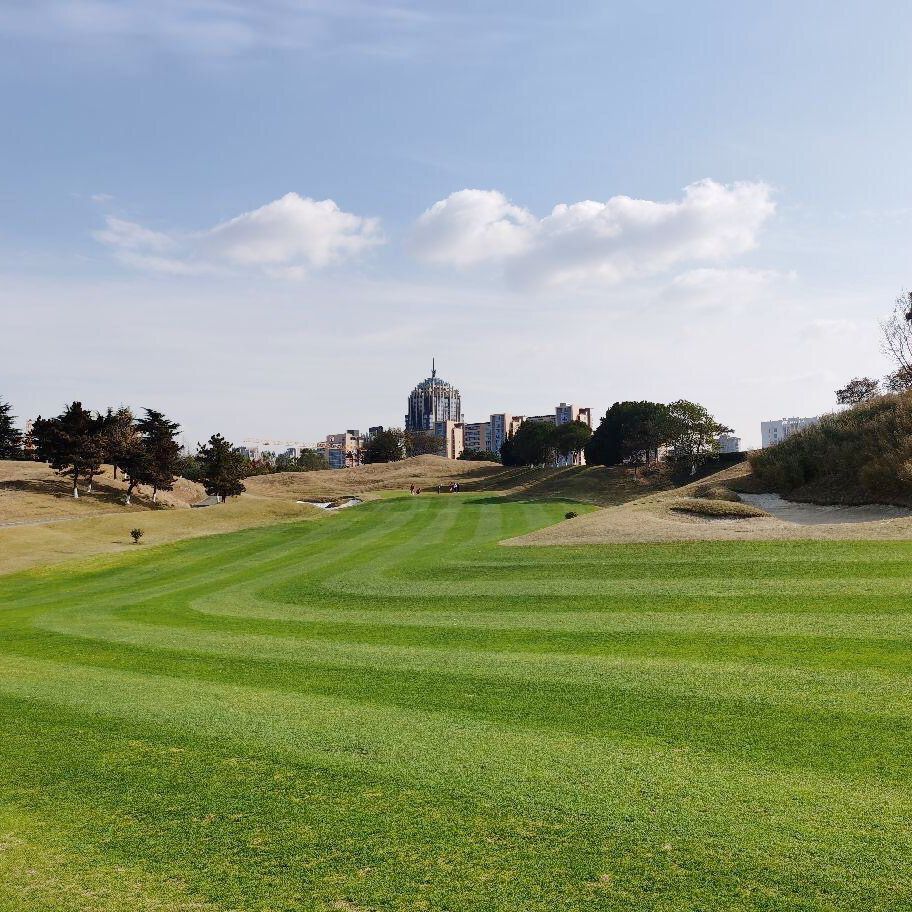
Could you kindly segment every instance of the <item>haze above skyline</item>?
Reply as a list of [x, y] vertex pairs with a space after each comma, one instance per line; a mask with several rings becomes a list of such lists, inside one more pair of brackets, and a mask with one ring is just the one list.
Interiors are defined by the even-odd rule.
[[755, 446], [761, 419], [817, 414], [835, 406], [834, 390], [855, 375], [886, 373], [877, 326], [909, 278], [912, 231], [908, 62], [912, 24], [902, 3], [770, 3], [744, 10], [720, 2], [624, 4], [477, 3], [239, 2], [176, 0], [150, 6], [129, 0], [59, 0], [26, 4], [0, 0], [0, 85], [5, 133], [0, 151], [0, 394], [22, 419], [55, 412], [74, 397], [90, 407], [154, 405], [180, 421], [190, 443], [212, 434], [314, 441], [332, 431], [402, 423], [407, 394], [437, 360], [438, 373], [460, 388], [466, 420], [482, 420], [494, 410], [538, 415], [563, 400], [593, 407], [595, 419], [616, 399], [698, 400]]

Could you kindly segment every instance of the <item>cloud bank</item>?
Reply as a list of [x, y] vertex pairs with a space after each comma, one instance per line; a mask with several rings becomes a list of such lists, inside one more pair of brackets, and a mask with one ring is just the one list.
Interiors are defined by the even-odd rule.
[[257, 270], [276, 277], [301, 278], [309, 272], [346, 261], [383, 242], [378, 220], [344, 212], [331, 200], [318, 201], [292, 192], [281, 198], [200, 232], [184, 234], [153, 231], [139, 224], [111, 215], [107, 216], [105, 229], [95, 233], [96, 240], [110, 248], [121, 262], [134, 268], [175, 275], [213, 274]]
[[686, 186], [680, 201], [658, 202], [616, 195], [605, 202], [589, 201], [559, 204], [541, 220], [495, 190], [465, 189], [452, 194], [423, 212], [413, 229], [410, 244], [417, 256], [432, 264], [458, 266], [496, 264], [511, 281], [526, 287], [596, 282], [614, 284], [629, 279], [653, 275], [685, 263], [722, 263], [755, 247], [759, 230], [776, 210], [768, 184], [744, 181], [727, 186], [707, 179]]

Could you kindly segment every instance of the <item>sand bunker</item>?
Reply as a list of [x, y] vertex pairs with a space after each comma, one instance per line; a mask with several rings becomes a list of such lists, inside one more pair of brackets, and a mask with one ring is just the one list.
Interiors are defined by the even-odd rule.
[[805, 525], [840, 523], [857, 523], [883, 521], [912, 516], [912, 510], [903, 507], [874, 504], [852, 506], [842, 505], [821, 505], [789, 501], [776, 494], [770, 493], [755, 494], [741, 493], [739, 498], [744, 502], [764, 510], [780, 520]]

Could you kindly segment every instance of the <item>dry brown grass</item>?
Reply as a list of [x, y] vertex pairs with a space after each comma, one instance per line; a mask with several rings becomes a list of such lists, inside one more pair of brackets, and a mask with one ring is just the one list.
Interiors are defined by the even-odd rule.
[[663, 477], [644, 476], [626, 468], [584, 467], [554, 468], [506, 468], [494, 463], [455, 461], [432, 455], [423, 455], [392, 463], [369, 465], [351, 469], [293, 473], [281, 473], [254, 477], [244, 480], [249, 492], [268, 497], [335, 498], [375, 491], [407, 490], [412, 483], [427, 491], [435, 490], [437, 484], [447, 488], [455, 480], [463, 491], [489, 491], [509, 496], [559, 497], [602, 505], [619, 504], [668, 485]]
[[503, 479], [509, 471], [498, 464], [452, 460], [432, 455], [423, 455], [396, 462], [367, 465], [350, 469], [279, 473], [252, 477], [244, 480], [248, 491], [263, 496], [276, 497], [326, 497], [330, 499], [375, 491], [408, 490], [410, 483], [428, 489], [458, 481], [463, 490], [487, 489], [494, 480]]
[[[302, 520], [312, 520], [325, 516], [322, 510], [292, 501], [243, 495], [226, 503], [206, 508], [147, 510], [139, 514], [129, 511], [68, 518], [39, 524], [0, 527], [0, 574], [95, 555], [124, 552], [189, 538], [229, 532], [249, 527]], [[144, 536], [140, 545], [132, 544], [129, 531], [137, 526], [143, 529]]]
[[697, 498], [700, 487], [708, 490], [720, 486], [730, 490], [755, 488], [748, 464], [742, 463], [693, 484], [669, 491], [657, 492], [630, 502], [575, 518], [503, 543], [510, 545], [584, 545], [614, 543], [667, 542], [713, 540], [874, 540], [881, 539], [912, 540], [912, 516], [867, 522], [825, 523], [805, 525], [788, 522], [767, 515], [731, 519], [700, 516], [673, 511], [672, 505], [683, 498]]
[[103, 474], [94, 478], [92, 494], [85, 493], [86, 483], [80, 482], [80, 498], [73, 499], [70, 479], [58, 475], [44, 463], [0, 460], [0, 526], [5, 523], [79, 517], [109, 513], [139, 512], [170, 507], [184, 507], [205, 497], [203, 486], [181, 478], [177, 480], [173, 492], [159, 492], [156, 505], [151, 503], [151, 489], [141, 488], [134, 492], [131, 507], [122, 504], [126, 487], [120, 476], [115, 480], [110, 466], [105, 466]]
[[[123, 505], [124, 484], [108, 470], [96, 480], [94, 494], [72, 499], [68, 480], [60, 477], [42, 463], [0, 462], [0, 573], [92, 555], [116, 552], [259, 525], [320, 517], [321, 511], [296, 502], [309, 499], [336, 500], [350, 495], [377, 496], [383, 492], [406, 491], [411, 483], [429, 491], [457, 480], [464, 491], [487, 491], [503, 497], [557, 497], [602, 505], [622, 504], [667, 485], [661, 477], [644, 477], [630, 470], [599, 467], [537, 469], [505, 468], [497, 464], [454, 461], [435, 456], [420, 456], [395, 463], [365, 466], [355, 469], [267, 475], [246, 479], [247, 494], [226, 504], [200, 509], [187, 508], [205, 495], [201, 486], [180, 478], [173, 491], [160, 495], [160, 504], [153, 508], [147, 492], [141, 492], [130, 507]], [[141, 546], [132, 544], [129, 530], [137, 526], [145, 530]]]
[[669, 509], [674, 512], [681, 512], [704, 517], [734, 519], [769, 516], [766, 511], [750, 505], [728, 499], [714, 499], [703, 497], [693, 497], [675, 500], [670, 502]]

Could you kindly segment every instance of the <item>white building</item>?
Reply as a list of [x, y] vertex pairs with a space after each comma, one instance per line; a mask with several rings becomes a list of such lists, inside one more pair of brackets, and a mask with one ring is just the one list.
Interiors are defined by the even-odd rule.
[[780, 443], [793, 434], [805, 428], [815, 425], [820, 421], [819, 417], [799, 418], [794, 418], [766, 421], [761, 422], [761, 436], [763, 448]]
[[736, 453], [741, 451], [741, 441], [739, 437], [727, 434], [720, 434], [718, 439], [719, 449], [719, 453]]

